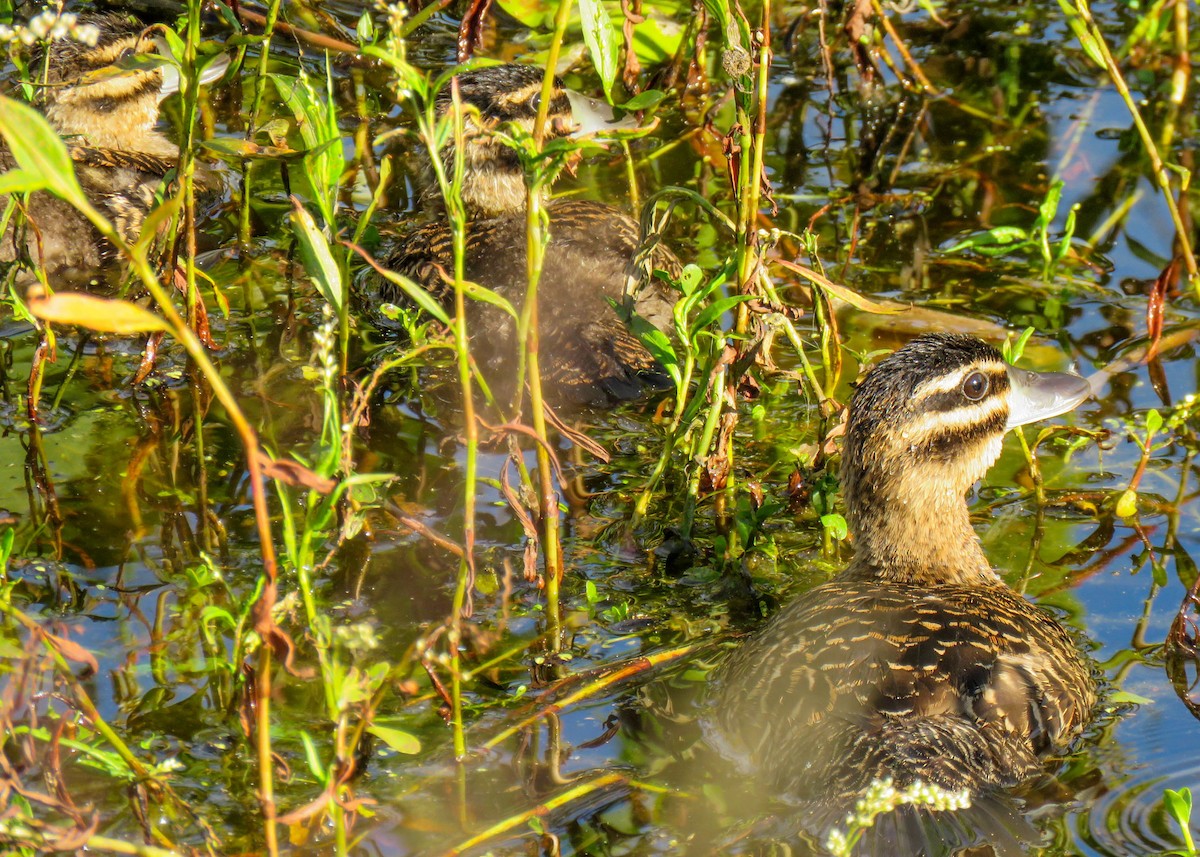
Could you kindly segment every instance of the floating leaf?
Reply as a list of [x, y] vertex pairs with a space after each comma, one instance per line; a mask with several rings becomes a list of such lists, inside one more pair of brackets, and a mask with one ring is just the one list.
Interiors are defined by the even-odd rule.
[[116, 299], [105, 299], [81, 293], [61, 292], [54, 295], [30, 298], [29, 309], [37, 317], [48, 322], [75, 325], [103, 332], [122, 334], [130, 334], [142, 332], [166, 331], [170, 329], [165, 320], [151, 312], [130, 302]]
[[997, 250], [1006, 250], [1017, 244], [1028, 242], [1030, 238], [1029, 233], [1025, 229], [1018, 227], [996, 227], [985, 231], [975, 233], [948, 248], [943, 252], [954, 253], [966, 249], [972, 249], [978, 252], [993, 252]]

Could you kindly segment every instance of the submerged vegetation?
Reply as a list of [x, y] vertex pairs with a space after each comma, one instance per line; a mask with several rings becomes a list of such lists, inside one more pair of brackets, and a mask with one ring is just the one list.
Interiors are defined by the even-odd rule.
[[[69, 202], [111, 249], [112, 266], [71, 280], [31, 253], [7, 267], [0, 290], [0, 728], [0, 844], [14, 854], [83, 849], [112, 853], [760, 853], [793, 839], [787, 808], [753, 796], [698, 734], [706, 681], [724, 646], [790, 597], [823, 580], [849, 556], [835, 467], [850, 382], [877, 354], [926, 329], [962, 330], [1010, 344], [1005, 357], [1041, 367], [1063, 351], [1087, 365], [1099, 402], [1074, 425], [1020, 434], [974, 504], [987, 553], [1015, 588], [1056, 612], [1091, 647], [1109, 688], [1097, 727], [1027, 804], [1048, 806], [1030, 853], [1193, 853], [1190, 747], [1200, 720], [1196, 484], [1196, 269], [1191, 180], [1197, 131], [1190, 54], [1200, 36], [1184, 0], [1143, 3], [817, 4], [524, 2], [330, 7], [189, 2], [152, 31], [168, 48], [118, 59], [101, 76], [170, 66], [181, 82], [162, 110], [181, 147], [133, 240], [80, 175], [86, 156], [37, 112], [47, 71], [31, 44], [92, 35], [58, 13], [0, 3], [10, 85], [0, 103], [0, 231], [9, 241], [38, 193]], [[640, 259], [667, 245], [686, 263], [678, 277], [655, 273], [675, 296], [673, 337], [636, 315], [628, 324], [664, 369], [667, 390], [609, 411], [568, 410], [545, 385], [538, 316], [560, 284], [542, 281], [549, 187], [616, 203], [641, 220]], [[454, 54], [538, 63], [640, 118], [641, 131], [583, 139], [548, 134], [549, 77], [532, 123], [496, 129], [526, 171], [527, 290], [519, 306], [466, 277], [465, 110], [438, 112], [438, 92], [457, 100]], [[446, 217], [454, 248], [445, 306], [380, 261], [423, 217]], [[513, 378], [487, 377], [468, 323], [473, 300], [510, 315], [518, 331]], [[819, 840], [846, 854], [877, 814], [901, 803], [962, 804], [964, 796], [876, 788], [848, 829]], [[382, 277], [407, 299], [371, 317], [360, 291]]]

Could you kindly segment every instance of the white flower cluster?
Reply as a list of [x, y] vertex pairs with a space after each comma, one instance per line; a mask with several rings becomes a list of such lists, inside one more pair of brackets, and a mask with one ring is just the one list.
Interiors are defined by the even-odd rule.
[[0, 44], [8, 44], [14, 41], [19, 41], [26, 45], [68, 39], [82, 43], [90, 47], [96, 45], [100, 34], [97, 26], [90, 24], [80, 24], [75, 13], [64, 13], [54, 9], [45, 9], [25, 24], [12, 27], [0, 23]]
[[879, 815], [890, 812], [903, 805], [923, 806], [938, 811], [953, 811], [965, 809], [971, 806], [971, 795], [969, 790], [949, 791], [938, 786], [917, 781], [905, 789], [897, 791], [891, 778], [872, 781], [857, 802], [854, 812], [847, 815], [845, 821], [846, 831], [834, 827], [827, 836], [825, 846], [828, 851], [839, 857], [848, 857], [864, 830], [872, 826]]

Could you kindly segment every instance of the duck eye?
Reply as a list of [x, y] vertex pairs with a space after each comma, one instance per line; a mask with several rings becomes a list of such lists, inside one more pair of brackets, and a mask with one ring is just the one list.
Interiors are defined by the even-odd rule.
[[988, 391], [990, 386], [988, 378], [982, 372], [973, 372], [964, 379], [961, 389], [964, 395], [971, 401], [976, 402], [982, 399]]
[[541, 92], [539, 91], [533, 95], [529, 102], [532, 110], [536, 112], [540, 109], [541, 101]]

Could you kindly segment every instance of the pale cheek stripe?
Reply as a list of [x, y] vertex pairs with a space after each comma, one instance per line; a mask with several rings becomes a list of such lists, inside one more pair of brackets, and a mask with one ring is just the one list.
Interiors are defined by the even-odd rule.
[[923, 414], [919, 418], [905, 426], [898, 434], [905, 442], [920, 443], [932, 435], [943, 434], [948, 430], [967, 428], [991, 422], [1002, 416], [1006, 421], [1008, 413], [1007, 395], [994, 395], [972, 406], [966, 406], [950, 411]]

